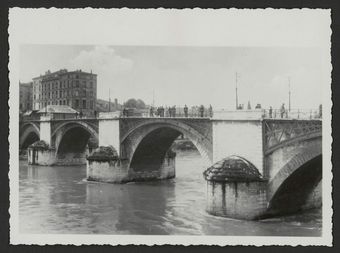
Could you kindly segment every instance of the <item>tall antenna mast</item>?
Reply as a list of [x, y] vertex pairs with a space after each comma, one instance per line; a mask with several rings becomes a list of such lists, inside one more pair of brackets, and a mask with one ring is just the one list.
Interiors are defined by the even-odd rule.
[[288, 77], [288, 81], [289, 91], [289, 113], [291, 110], [291, 96], [290, 81], [290, 77]]
[[111, 102], [110, 91], [110, 87], [109, 89], [109, 113], [111, 110]]
[[236, 97], [236, 111], [238, 108], [238, 89], [237, 85], [238, 79], [238, 74], [236, 71], [235, 76], [235, 83]]

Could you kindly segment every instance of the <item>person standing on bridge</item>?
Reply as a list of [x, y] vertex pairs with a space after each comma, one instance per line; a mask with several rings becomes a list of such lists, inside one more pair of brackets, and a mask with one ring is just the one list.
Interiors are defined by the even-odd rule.
[[319, 107], [319, 118], [322, 118], [322, 104], [320, 104]]
[[127, 111], [125, 107], [123, 109], [123, 117], [126, 117], [127, 115]]
[[213, 109], [210, 103], [209, 110], [209, 115], [211, 119], [213, 116]]
[[160, 110], [161, 115], [159, 116], [164, 117], [164, 114], [165, 110], [163, 106], [162, 107], [161, 105]]
[[188, 116], [188, 108], [186, 104], [184, 108], [184, 112], [186, 119]]
[[175, 104], [172, 108], [172, 116], [175, 117], [176, 117], [176, 108]]
[[285, 113], [285, 104], [283, 103], [280, 110], [281, 117], [282, 119]]
[[150, 110], [150, 114], [149, 112], [150, 115], [148, 116], [153, 117], [154, 116], [153, 107], [151, 105]]
[[273, 110], [271, 105], [270, 107], [269, 110], [269, 118], [272, 118], [273, 115], [272, 114]]
[[204, 113], [204, 107], [202, 104], [199, 109], [200, 113], [200, 117], [202, 117], [203, 119]]

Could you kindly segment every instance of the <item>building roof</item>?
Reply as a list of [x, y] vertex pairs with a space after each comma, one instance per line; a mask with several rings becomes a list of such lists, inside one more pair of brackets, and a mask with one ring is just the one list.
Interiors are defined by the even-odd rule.
[[47, 106], [38, 111], [38, 113], [57, 113], [70, 114], [74, 114], [78, 112], [69, 106], [65, 105], [47, 105]]
[[237, 156], [230, 156], [216, 163], [207, 169], [203, 174], [206, 180], [211, 181], [218, 181], [222, 182], [229, 181], [240, 182], [259, 181], [263, 181], [262, 176], [254, 165], [245, 159], [241, 157]]
[[25, 83], [19, 82], [19, 85], [22, 85], [19, 87], [32, 87], [33, 83], [34, 82], [29, 82]]
[[53, 72], [52, 72], [49, 70], [45, 72], [46, 73], [37, 77], [32, 78], [33, 80], [40, 79], [46, 80], [47, 79], [54, 79], [59, 78], [59, 76], [63, 75], [74, 74], [72, 73], [81, 74], [97, 76], [97, 74], [92, 73], [92, 70], [89, 74], [89, 72], [85, 72], [79, 69], [80, 70], [69, 71], [66, 69], [60, 69], [60, 70]]
[[27, 111], [22, 115], [27, 116], [31, 116], [33, 114], [38, 112], [38, 110], [29, 110]]

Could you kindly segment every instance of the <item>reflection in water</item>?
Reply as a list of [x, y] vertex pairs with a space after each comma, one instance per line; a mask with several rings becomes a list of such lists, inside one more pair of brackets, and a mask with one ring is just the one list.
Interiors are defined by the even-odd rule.
[[110, 184], [85, 181], [86, 173], [85, 166], [62, 167], [28, 166], [25, 161], [20, 161], [20, 230], [24, 233], [92, 233], [115, 234], [154, 234], [161, 235], [165, 234], [180, 235], [260, 235], [321, 236], [321, 210], [315, 210], [298, 215], [269, 219], [261, 221], [241, 221], [211, 216], [205, 212], [205, 204], [206, 184], [202, 176], [203, 167], [200, 156], [195, 152], [188, 151], [177, 154], [176, 179], [146, 183]]

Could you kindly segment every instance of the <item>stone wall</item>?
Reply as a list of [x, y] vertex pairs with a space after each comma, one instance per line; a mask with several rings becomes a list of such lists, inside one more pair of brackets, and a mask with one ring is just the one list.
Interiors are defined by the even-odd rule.
[[40, 140], [46, 141], [45, 142], [49, 145], [51, 145], [51, 122], [49, 121], [41, 121], [40, 124]]
[[69, 153], [58, 154], [56, 157], [56, 161], [55, 161], [54, 165], [64, 165], [69, 166], [78, 165], [82, 165], [86, 164], [86, 158], [87, 152], [81, 152], [77, 153], [73, 152], [69, 152]]
[[130, 180], [135, 181], [139, 181], [158, 180], [174, 178], [175, 176], [175, 158], [172, 158], [166, 157], [158, 170], [146, 171], [134, 171], [132, 167], [129, 170], [129, 176]]
[[29, 147], [28, 150], [28, 164], [33, 165], [52, 165], [54, 164], [56, 159], [55, 154], [55, 150], [53, 149], [36, 149]]
[[100, 119], [99, 124], [99, 146], [111, 146], [115, 148], [120, 155], [120, 134], [119, 123], [119, 119]]
[[121, 183], [131, 181], [129, 180], [128, 171], [128, 161], [119, 161], [121, 160], [113, 161], [98, 161], [88, 160], [87, 163], [87, 179], [90, 181], [108, 182], [113, 183]]
[[46, 166], [59, 165], [68, 166], [81, 165], [86, 164], [86, 155], [88, 155], [89, 151], [87, 150], [84, 152], [72, 152], [61, 154], [56, 154], [56, 150], [51, 148], [45, 149], [38, 149], [33, 147], [29, 147], [28, 150], [27, 155], [28, 163], [34, 165], [48, 165]]
[[270, 180], [274, 178], [277, 174], [292, 158], [298, 154], [302, 155], [307, 151], [313, 151], [313, 153], [322, 153], [321, 148], [322, 150], [322, 138], [314, 138], [316, 139], [311, 139], [297, 142], [290, 145], [283, 146], [282, 148], [276, 150], [270, 154], [265, 157], [265, 162], [266, 166], [265, 176]]
[[265, 213], [267, 207], [266, 194], [266, 182], [219, 182], [207, 181], [207, 206], [206, 208], [207, 212], [213, 215], [221, 216], [239, 219], [245, 219], [249, 220], [258, 218]]
[[244, 158], [255, 165], [259, 171], [263, 176], [263, 150], [262, 127], [262, 122], [259, 120], [213, 120], [213, 163], [217, 162], [227, 157], [232, 155], [236, 155]]
[[305, 204], [305, 205], [301, 208], [305, 210], [314, 208], [318, 208], [322, 206], [322, 183], [323, 181], [321, 180], [314, 189], [308, 196]]

